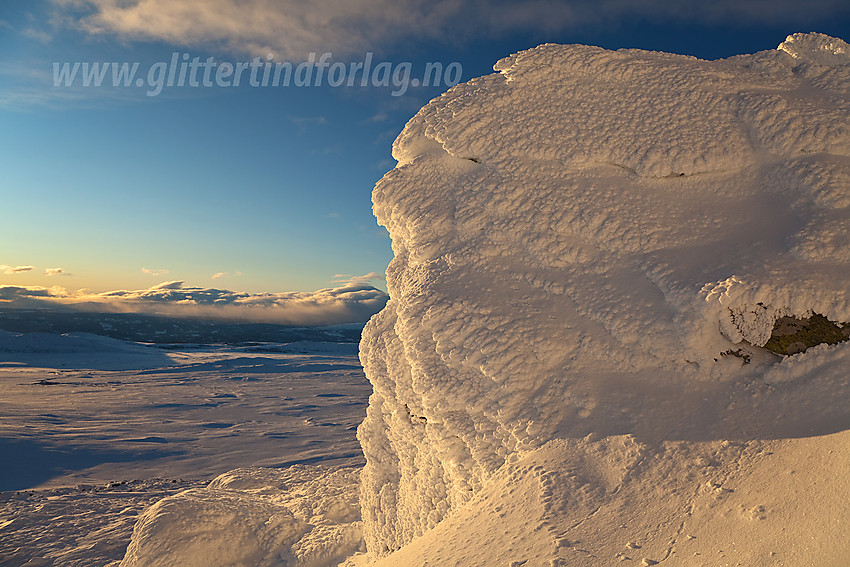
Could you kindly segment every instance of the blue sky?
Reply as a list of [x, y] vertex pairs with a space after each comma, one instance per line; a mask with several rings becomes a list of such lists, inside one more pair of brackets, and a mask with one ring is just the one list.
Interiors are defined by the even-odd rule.
[[817, 31], [849, 39], [850, 11], [845, 2], [728, 1], [706, 2], [628, 2], [620, 0], [557, 2], [438, 2], [339, 0], [312, 2], [256, 0], [145, 0], [5, 0], [0, 6], [0, 211], [0, 285], [63, 287], [68, 290], [142, 290], [168, 280], [253, 293], [303, 291], [337, 286], [354, 275], [381, 288], [379, 278], [391, 257], [389, 238], [371, 216], [370, 192], [375, 182], [395, 164], [390, 155], [392, 141], [416, 110], [447, 87], [409, 87], [403, 96], [392, 96], [393, 87], [309, 86], [167, 87], [157, 96], [145, 96], [150, 87], [53, 86], [53, 62], [138, 62], [142, 78], [157, 61], [169, 62], [173, 53], [223, 62], [250, 62], [255, 55], [298, 64], [311, 53], [333, 52], [333, 62], [360, 62], [369, 51], [377, 62], [411, 65], [411, 78], [422, 74], [426, 62], [460, 63], [463, 81], [489, 72], [500, 57], [546, 42], [595, 44], [608, 48], [632, 47], [679, 52], [710, 59], [776, 47], [790, 32]]

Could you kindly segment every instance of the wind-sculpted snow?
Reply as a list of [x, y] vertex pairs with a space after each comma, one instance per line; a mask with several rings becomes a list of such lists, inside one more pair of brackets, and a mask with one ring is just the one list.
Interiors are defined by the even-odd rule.
[[357, 470], [344, 468], [330, 469], [318, 466], [296, 465], [284, 470], [242, 468], [222, 474], [204, 488], [190, 489], [164, 499], [149, 508], [135, 525], [133, 537], [121, 567], [155, 567], [228, 565], [250, 567], [319, 567], [334, 565], [359, 550], [362, 541], [357, 503]]
[[[838, 323], [850, 321], [850, 51], [844, 41], [817, 34], [796, 34], [775, 50], [710, 62], [684, 56], [633, 50], [608, 51], [597, 47], [546, 45], [498, 61], [495, 74], [468, 81], [429, 103], [408, 124], [392, 148], [399, 165], [379, 182], [373, 193], [375, 215], [390, 232], [395, 256], [386, 273], [391, 302], [366, 326], [360, 356], [374, 389], [359, 437], [367, 459], [361, 494], [367, 548], [380, 555], [396, 550], [477, 495], [498, 469], [552, 440], [630, 434], [642, 441], [760, 439], [830, 433], [848, 427], [848, 410], [837, 404], [823, 406], [824, 394], [846, 383], [850, 345], [823, 345], [785, 359], [762, 348], [779, 317], [821, 314]], [[775, 386], [804, 379], [818, 386], [763, 396]]]

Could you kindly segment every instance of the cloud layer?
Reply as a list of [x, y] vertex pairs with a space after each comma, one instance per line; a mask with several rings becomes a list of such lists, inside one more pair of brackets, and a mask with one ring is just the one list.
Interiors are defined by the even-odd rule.
[[339, 287], [323, 289], [312, 292], [263, 293], [255, 294], [221, 289], [187, 286], [179, 280], [160, 284], [143, 290], [119, 290], [95, 294], [83, 292], [71, 293], [59, 286], [48, 288], [37, 286], [0, 286], [0, 305], [19, 308], [60, 307], [90, 311], [127, 312], [189, 317], [203, 317], [304, 326], [327, 325], [364, 322], [386, 304], [388, 297], [383, 291], [361, 283], [348, 283]]
[[741, 23], [762, 22], [784, 22], [797, 24], [849, 10], [844, 0], [822, 0], [802, 7], [794, 0], [719, 0], [712, 2], [685, 0], [673, 3], [659, 0], [573, 0], [569, 1], [535, 0], [521, 2], [472, 0], [447, 1], [403, 0], [316, 0], [309, 2], [294, 0], [110, 0], [53, 0], [54, 4], [64, 8], [71, 23], [94, 35], [108, 34], [131, 40], [158, 40], [181, 46], [214, 46], [241, 53], [261, 55], [271, 52], [278, 59], [301, 60], [310, 52], [331, 52], [340, 57], [381, 50], [403, 39], [451, 38], [456, 42], [472, 36], [490, 37], [509, 31], [556, 31], [603, 23], [610, 25], [622, 21], [640, 19], [659, 21], [693, 21], [701, 24], [734, 21]]

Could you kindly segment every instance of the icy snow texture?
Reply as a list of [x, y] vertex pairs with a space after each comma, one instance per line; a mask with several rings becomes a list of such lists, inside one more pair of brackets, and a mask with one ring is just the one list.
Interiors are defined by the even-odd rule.
[[[495, 74], [468, 81], [429, 103], [407, 125], [392, 148], [399, 165], [379, 182], [373, 193], [374, 213], [392, 236], [394, 258], [386, 273], [391, 302], [366, 326], [360, 357], [375, 391], [358, 434], [367, 459], [361, 493], [366, 544], [371, 553], [384, 554], [399, 548], [475, 496], [498, 468], [553, 439], [633, 433], [643, 440], [709, 440], [741, 435], [777, 436], [805, 418], [786, 400], [771, 402], [784, 420], [764, 421], [765, 408], [753, 404], [750, 422], [729, 400], [731, 384], [795, 381], [803, 377], [838, 382], [847, 376], [850, 344], [823, 347], [785, 360], [762, 349], [778, 316], [820, 313], [833, 320], [850, 322], [850, 51], [844, 41], [817, 34], [795, 34], [775, 50], [710, 62], [684, 56], [633, 50], [608, 51], [597, 47], [544, 45], [498, 61]], [[800, 408], [807, 406], [806, 390], [797, 393]], [[810, 430], [831, 432], [821, 423]]]
[[121, 567], [223, 566], [266, 567], [285, 565], [292, 567], [319, 567], [337, 564], [360, 549], [362, 544], [357, 494], [357, 469], [296, 465], [284, 470], [249, 468], [239, 469], [220, 475], [205, 488], [188, 490], [163, 499], [144, 512], [137, 522]]

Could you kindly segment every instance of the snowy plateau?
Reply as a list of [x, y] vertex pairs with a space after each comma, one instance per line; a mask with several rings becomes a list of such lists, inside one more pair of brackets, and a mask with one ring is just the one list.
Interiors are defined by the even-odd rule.
[[[106, 505], [111, 491], [145, 494], [152, 506], [113, 504], [113, 518], [137, 519], [125, 554], [108, 560], [120, 566], [476, 566], [531, 567], [633, 565], [847, 567], [850, 555], [850, 341], [804, 339], [807, 322], [824, 320], [843, 339], [850, 325], [850, 47], [842, 40], [814, 33], [791, 35], [776, 49], [711, 62], [674, 54], [546, 44], [498, 61], [493, 74], [458, 85], [422, 108], [392, 146], [397, 165], [373, 189], [374, 214], [391, 234], [394, 257], [386, 273], [390, 302], [363, 330], [359, 355], [370, 389], [342, 353], [321, 354], [169, 353], [170, 363], [133, 353], [145, 370], [114, 370], [137, 389], [101, 389], [146, 408], [154, 407], [152, 388], [181, 376], [217, 407], [228, 394], [238, 415], [206, 422], [189, 412], [183, 425], [161, 424], [156, 437], [192, 436], [175, 474], [190, 478], [193, 458], [212, 472], [215, 462], [240, 465], [207, 483], [174, 487], [152, 480], [88, 490], [61, 488], [5, 492], [0, 528], [3, 553], [14, 553], [9, 538], [25, 532], [20, 551], [67, 513]], [[233, 431], [226, 446], [238, 459], [216, 458], [199, 431], [221, 432], [243, 422], [250, 435]], [[301, 421], [277, 435], [248, 409], [259, 408]], [[29, 359], [1, 370], [7, 384], [46, 373]], [[229, 392], [224, 381], [247, 380], [256, 366], [259, 378], [279, 377], [280, 384]], [[100, 540], [91, 533], [75, 543], [81, 566]], [[795, 337], [783, 355], [768, 347], [782, 333]], [[349, 428], [369, 395], [357, 434], [365, 466]], [[28, 403], [47, 413], [45, 399], [26, 402], [19, 386], [15, 408]], [[64, 565], [55, 555], [31, 559], [27, 565]], [[78, 371], [57, 371], [66, 382], [86, 382]], [[318, 363], [328, 375], [317, 383], [309, 368]], [[64, 415], [61, 406], [42, 416], [48, 424]], [[113, 419], [149, 419], [129, 409]], [[280, 385], [293, 378], [294, 393], [281, 396]], [[328, 444], [299, 445], [326, 434]], [[261, 457], [250, 463], [240, 442]], [[54, 423], [71, 437], [85, 432]], [[25, 409], [13, 418], [27, 425]]]

